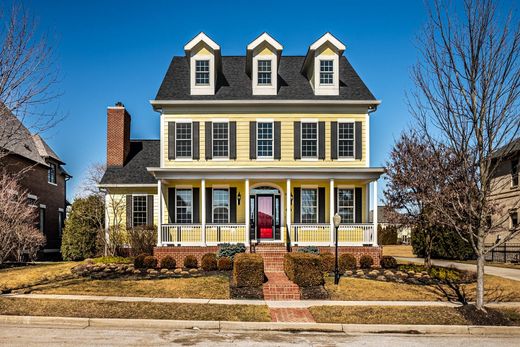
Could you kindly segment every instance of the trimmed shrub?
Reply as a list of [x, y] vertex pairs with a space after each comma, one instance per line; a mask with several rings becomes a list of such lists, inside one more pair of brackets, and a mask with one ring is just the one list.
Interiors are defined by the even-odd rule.
[[134, 267], [138, 269], [142, 269], [145, 268], [144, 261], [144, 259], [149, 255], [145, 254], [141, 254], [136, 257], [135, 256], [134, 263]]
[[158, 264], [158, 261], [156, 257], [152, 256], [146, 256], [144, 259], [143, 263], [145, 268], [156, 268]]
[[287, 253], [284, 258], [284, 270], [289, 279], [301, 287], [307, 287], [323, 285], [324, 283], [324, 278], [322, 268], [321, 259], [319, 255], [306, 253], [297, 253]]
[[233, 269], [233, 263], [230, 257], [219, 257], [217, 261], [217, 267], [219, 271], [229, 271]]
[[372, 257], [368, 255], [362, 255], [360, 259], [360, 268], [363, 269], [370, 269], [372, 266], [374, 262]]
[[170, 269], [175, 269], [176, 267], [176, 260], [171, 256], [168, 255], [163, 258], [162, 258], [160, 263], [161, 267], [161, 268]]
[[260, 255], [256, 254], [246, 253], [236, 254], [234, 261], [233, 272], [233, 283], [235, 287], [258, 287], [262, 286], [264, 278], [264, 264], [263, 259]]
[[225, 257], [229, 257], [232, 261], [233, 260], [235, 255], [241, 253], [245, 253], [246, 249], [245, 245], [241, 243], [237, 244], [233, 244], [225, 243], [221, 245], [217, 253], [217, 258]]
[[[431, 257], [435, 259], [446, 259], [463, 260], [476, 259], [473, 249], [470, 243], [464, 241], [456, 231], [451, 231], [447, 229], [441, 229], [441, 227], [433, 227], [434, 231], [440, 237], [435, 237], [432, 242]], [[413, 249], [413, 253], [419, 257], [425, 257], [426, 253], [426, 247], [425, 232], [413, 228], [411, 235], [411, 244]]]
[[304, 246], [306, 247], [299, 248], [297, 252], [303, 253], [314, 254], [319, 254], [319, 249], [317, 247], [313, 246]]
[[131, 251], [133, 255], [145, 253], [152, 254], [153, 250], [157, 243], [157, 230], [156, 226], [143, 225], [132, 228], [127, 229], [127, 233], [128, 243], [130, 247]]
[[204, 271], [213, 271], [217, 270], [217, 261], [216, 254], [214, 253], [207, 253], [202, 256], [201, 262], [201, 266]]
[[356, 258], [351, 254], [347, 253], [346, 253], [339, 255], [339, 269], [340, 273], [343, 273], [348, 270], [355, 270], [357, 266]]
[[192, 268], [197, 268], [198, 266], [198, 262], [197, 258], [193, 255], [187, 255], [184, 259], [183, 263], [185, 268], [191, 269]]
[[335, 257], [333, 253], [329, 252], [325, 252], [320, 254], [321, 262], [321, 268], [322, 272], [326, 272], [329, 273], [334, 271], [335, 263]]
[[393, 225], [389, 225], [385, 227], [382, 227], [380, 223], [377, 228], [378, 232], [378, 244], [381, 245], [397, 245], [398, 243], [398, 227]]
[[395, 258], [391, 256], [382, 256], [380, 262], [380, 266], [384, 269], [392, 269], [397, 268], [397, 262]]

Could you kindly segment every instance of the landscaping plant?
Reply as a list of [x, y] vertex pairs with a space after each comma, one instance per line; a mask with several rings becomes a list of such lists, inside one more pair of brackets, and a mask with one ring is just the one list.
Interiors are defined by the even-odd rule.
[[218, 258], [224, 257], [228, 257], [232, 260], [233, 260], [235, 255], [241, 253], [245, 253], [246, 249], [245, 245], [241, 243], [235, 244], [223, 243], [225, 244], [220, 245], [217, 255]]
[[176, 261], [172, 256], [166, 255], [166, 256], [162, 258], [160, 263], [160, 267], [163, 268], [171, 270], [176, 268]]
[[347, 253], [342, 253], [344, 254], [339, 255], [338, 263], [340, 273], [345, 273], [345, 271], [349, 270], [351, 271], [356, 270], [357, 264], [356, 258], [351, 254]]
[[157, 243], [157, 228], [154, 226], [147, 225], [139, 226], [127, 229], [127, 233], [128, 243], [131, 249], [132, 255], [137, 255], [143, 253], [152, 254], [153, 250]]
[[368, 255], [362, 255], [359, 262], [360, 264], [360, 268], [363, 269], [369, 269], [373, 266], [374, 262], [372, 257]]
[[240, 253], [235, 256], [233, 270], [233, 285], [237, 287], [258, 287], [262, 286], [264, 279], [264, 264], [263, 259], [260, 255], [256, 254], [246, 253]]
[[380, 262], [380, 266], [384, 269], [392, 269], [397, 268], [397, 261], [394, 257], [390, 256], [382, 256]]
[[143, 261], [144, 268], [156, 268], [158, 264], [158, 261], [156, 257], [154, 256], [146, 256]]
[[289, 279], [301, 287], [305, 287], [320, 286], [324, 284], [324, 275], [323, 275], [321, 259], [319, 255], [307, 253], [297, 253], [287, 253], [284, 258], [284, 271]]
[[230, 257], [221, 257], [217, 259], [217, 266], [219, 271], [229, 271], [233, 269], [233, 262]]
[[306, 247], [299, 248], [297, 252], [304, 253], [315, 254], [319, 254], [319, 249], [315, 246], [304, 246]]
[[145, 268], [144, 261], [144, 259], [149, 255], [147, 254], [141, 254], [137, 256], [136, 256], [134, 260], [134, 267], [137, 269], [141, 269]]
[[213, 271], [217, 270], [217, 258], [215, 253], [207, 253], [202, 256], [201, 261], [201, 266], [204, 271]]
[[188, 255], [186, 256], [185, 256], [183, 264], [184, 264], [184, 267], [190, 269], [199, 267], [198, 266], [198, 262], [197, 258], [193, 255]]
[[321, 259], [321, 268], [322, 272], [330, 273], [334, 271], [335, 267], [335, 257], [333, 253], [329, 252], [324, 252], [319, 255]]

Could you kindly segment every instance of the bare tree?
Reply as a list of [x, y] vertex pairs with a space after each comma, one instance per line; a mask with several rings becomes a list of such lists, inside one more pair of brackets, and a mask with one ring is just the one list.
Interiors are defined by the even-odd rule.
[[[13, 5], [11, 9], [0, 8], [0, 159], [12, 149], [14, 145], [23, 140], [23, 126], [27, 127], [34, 134], [41, 133], [55, 126], [61, 119], [56, 112], [47, 112], [43, 110], [44, 106], [50, 107], [50, 103], [58, 97], [59, 93], [55, 87], [58, 82], [58, 72], [55, 62], [53, 48], [49, 45], [45, 35], [37, 35], [37, 28], [34, 20], [20, 5]], [[12, 118], [13, 113], [17, 119]]]
[[509, 142], [517, 136], [520, 124], [519, 109], [520, 81], [520, 22], [511, 11], [508, 17], [499, 16], [493, 0], [466, 0], [462, 3], [434, 0], [429, 9], [428, 22], [419, 40], [421, 59], [413, 68], [412, 75], [416, 88], [410, 99], [411, 108], [426, 138], [434, 145], [441, 143], [452, 149], [464, 174], [461, 181], [451, 182], [443, 199], [432, 200], [431, 205], [440, 216], [446, 226], [458, 232], [460, 236], [470, 243], [478, 259], [477, 266], [476, 308], [484, 310], [484, 273], [485, 255], [494, 248], [516, 236], [520, 231], [514, 230], [491, 248], [486, 248], [484, 242], [493, 233], [506, 231], [502, 222], [498, 220], [490, 221], [490, 215], [504, 215], [504, 208], [490, 198], [493, 191], [497, 162], [492, 159], [495, 152], [504, 145], [503, 156], [507, 156]]

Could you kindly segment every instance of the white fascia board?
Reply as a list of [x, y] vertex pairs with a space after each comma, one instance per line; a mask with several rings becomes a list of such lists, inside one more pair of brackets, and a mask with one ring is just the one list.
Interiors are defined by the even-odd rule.
[[157, 184], [98, 184], [97, 187], [100, 188], [144, 188], [157, 187]]
[[335, 46], [341, 53], [346, 50], [346, 46], [331, 34], [328, 31], [327, 33], [317, 40], [312, 44], [311, 45], [309, 49], [311, 50], [315, 50], [322, 46], [324, 43], [328, 42]]
[[184, 47], [185, 52], [188, 52], [195, 47], [198, 43], [202, 41], [205, 43], [214, 50], [220, 50], [220, 46], [203, 32], [201, 32], [186, 44]]
[[278, 51], [282, 51], [283, 50], [283, 46], [277, 41], [268, 34], [265, 32], [262, 34], [247, 46], [247, 50], [253, 50], [264, 41], [268, 43], [274, 48]]
[[381, 100], [323, 100], [319, 99], [317, 100], [149, 100], [150, 104], [155, 107], [158, 106], [166, 106], [170, 105], [172, 106], [179, 105], [177, 106], [188, 105], [285, 105], [307, 105], [311, 104], [328, 105], [377, 105], [381, 104]]

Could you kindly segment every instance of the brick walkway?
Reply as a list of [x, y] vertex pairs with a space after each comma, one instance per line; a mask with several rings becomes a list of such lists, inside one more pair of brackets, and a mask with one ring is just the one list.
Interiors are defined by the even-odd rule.
[[270, 308], [269, 310], [270, 312], [272, 322], [315, 322], [315, 321], [309, 310], [304, 308]]

